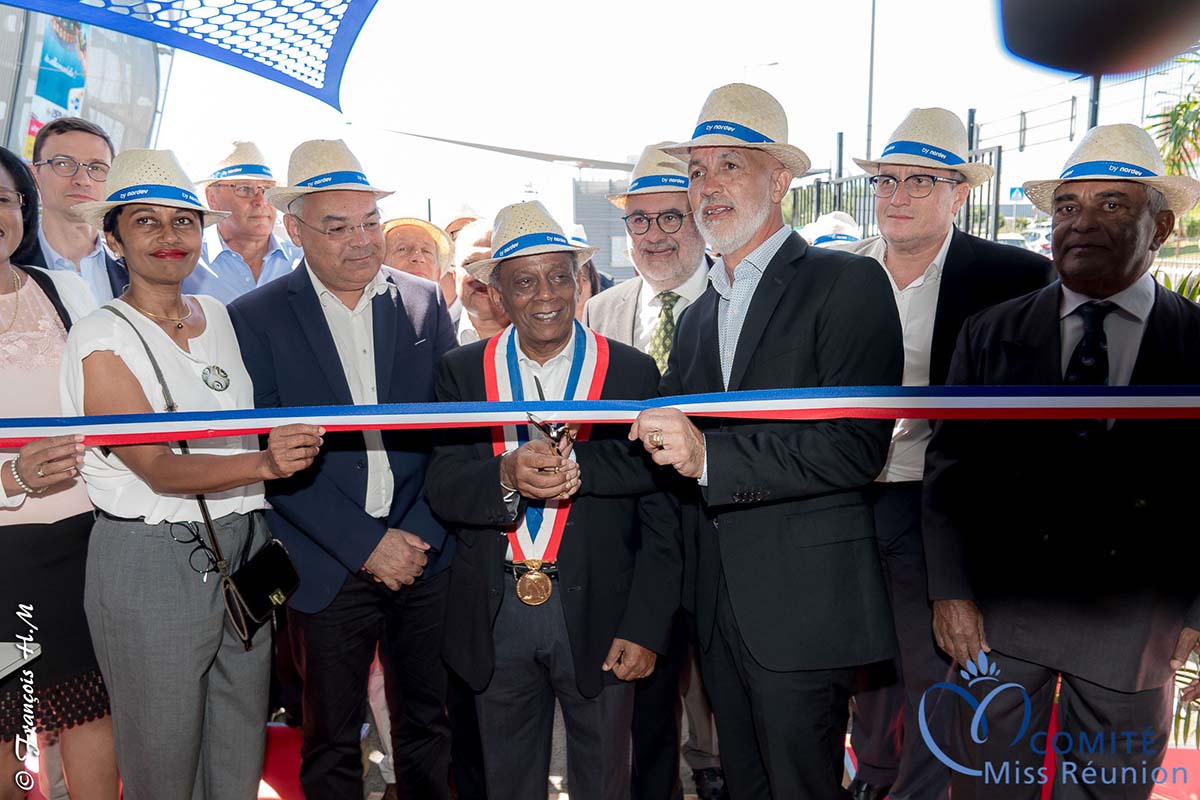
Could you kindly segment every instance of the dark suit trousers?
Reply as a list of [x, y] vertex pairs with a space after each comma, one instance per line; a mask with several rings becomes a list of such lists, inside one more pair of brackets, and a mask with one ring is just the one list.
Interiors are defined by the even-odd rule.
[[844, 669], [777, 672], [765, 668], [756, 661], [742, 640], [722, 575], [718, 591], [715, 628], [709, 649], [701, 655], [702, 673], [715, 716], [726, 783], [732, 800], [844, 800], [850, 796], [841, 786], [844, 767], [844, 741], [854, 669]]
[[[1174, 688], [1172, 684], [1136, 693], [1118, 692], [1063, 673], [1059, 697], [1058, 733], [1050, 746], [1059, 753], [1053, 773], [1047, 773], [1054, 800], [1146, 800], [1153, 790], [1152, 771], [1163, 762], [1169, 731]], [[1038, 800], [1044, 787], [1028, 781], [1016, 782], [1014, 768], [1019, 761], [1022, 769], [1042, 767], [1046, 736], [1059, 672], [994, 651], [988, 657], [1000, 667], [999, 681], [982, 681], [967, 690], [980, 700], [1000, 685], [1015, 682], [1025, 688], [1033, 711], [1026, 730], [1017, 743], [1009, 747], [1020, 728], [1024, 713], [1023, 695], [1016, 689], [1004, 689], [986, 706], [987, 738], [981, 745], [972, 741], [969, 730], [974, 712], [966, 702], [955, 698], [957, 725], [951, 751], [959, 764], [984, 771], [984, 776], [973, 777], [954, 772], [952, 783], [953, 800]], [[1143, 750], [1142, 732], [1153, 732], [1153, 742]], [[1090, 782], [1083, 769], [1089, 765], [1097, 771]], [[1116, 782], [1106, 783], [1101, 780], [1104, 774], [1116, 775]], [[1096, 734], [1103, 734], [1102, 745], [1096, 748]], [[1129, 742], [1121, 735], [1127, 731], [1134, 736]], [[1007, 776], [1001, 771], [1006, 763], [1010, 766]], [[1140, 782], [1142, 774], [1150, 776], [1147, 783]], [[1124, 774], [1121, 767], [1135, 768]]]
[[683, 794], [679, 771], [682, 710], [681, 684], [683, 673], [690, 666], [689, 637], [692, 628], [682, 610], [676, 613], [666, 653], [657, 659], [654, 673], [636, 683], [632, 730], [632, 800], [682, 800]]
[[495, 667], [490, 683], [476, 698], [489, 800], [529, 800], [547, 795], [556, 698], [562, 711], [567, 745], [567, 787], [572, 800], [628, 800], [630, 731], [633, 709], [634, 685], [615, 681], [591, 699], [580, 694], [562, 604], [562, 590], [556, 581], [550, 598], [539, 607], [520, 603], [510, 582], [506, 586], [493, 628]]
[[[927, 592], [927, 577], [921, 530], [921, 482], [876, 484], [872, 489], [876, 533], [880, 558], [889, 593], [900, 654], [892, 669], [867, 669], [867, 686], [854, 695], [851, 743], [858, 761], [858, 777], [876, 786], [892, 786], [890, 796], [895, 800], [937, 800], [948, 796], [949, 771], [924, 744], [918, 728], [917, 711], [922, 695], [931, 684], [948, 679], [953, 664], [937, 647], [932, 631], [932, 614]], [[927, 721], [938, 739], [947, 734], [953, 725], [951, 708], [940, 697], [927, 700]]]
[[307, 800], [341, 800], [364, 795], [360, 742], [371, 662], [378, 645], [391, 719], [394, 763], [400, 797], [449, 799], [450, 731], [445, 713], [446, 671], [441, 659], [442, 626], [449, 583], [448, 571], [395, 592], [360, 575], [351, 575], [328, 607], [312, 615], [289, 609], [289, 623], [303, 680], [303, 732], [301, 781]]

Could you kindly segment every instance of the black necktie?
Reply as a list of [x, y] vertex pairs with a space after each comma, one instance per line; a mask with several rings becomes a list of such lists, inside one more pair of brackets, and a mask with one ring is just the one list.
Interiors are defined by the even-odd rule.
[[[1109, 384], [1109, 364], [1107, 339], [1104, 329], [1105, 318], [1118, 307], [1109, 301], [1091, 301], [1077, 308], [1075, 312], [1081, 317], [1084, 325], [1083, 335], [1070, 357], [1064, 378], [1066, 385], [1104, 386]], [[1077, 420], [1076, 433], [1080, 439], [1088, 439], [1105, 433], [1107, 429], [1107, 420]]]

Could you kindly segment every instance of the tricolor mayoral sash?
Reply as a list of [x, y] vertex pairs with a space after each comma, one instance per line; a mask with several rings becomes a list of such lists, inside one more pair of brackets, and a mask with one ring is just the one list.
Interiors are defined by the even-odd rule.
[[[571, 506], [571, 500], [545, 500], [527, 500], [525, 513], [515, 528], [507, 533], [515, 563], [534, 560], [550, 563], [555, 561]], [[609, 363], [609, 345], [607, 340], [575, 321], [572, 359], [564, 397], [546, 397], [545, 400], [598, 400], [602, 392]], [[526, 400], [520, 373], [515, 329], [512, 325], [488, 341], [484, 356], [485, 384], [488, 402], [522, 401]], [[530, 441], [529, 425], [507, 425], [493, 429], [493, 449], [496, 456], [514, 450]], [[576, 435], [576, 440], [587, 440], [591, 425], [582, 425]]]

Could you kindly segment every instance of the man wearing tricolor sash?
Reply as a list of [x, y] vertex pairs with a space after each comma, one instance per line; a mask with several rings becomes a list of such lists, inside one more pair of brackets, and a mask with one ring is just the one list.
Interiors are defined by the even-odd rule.
[[[1160, 768], [1168, 743], [1176, 673], [1195, 651], [1200, 635], [1200, 579], [1196, 574], [1195, 458], [1200, 448], [1200, 422], [1148, 418], [976, 422], [948, 419], [935, 424], [927, 455], [923, 518], [934, 634], [940, 647], [965, 669], [947, 690], [961, 728], [956, 741], [926, 740], [952, 772], [953, 798], [1033, 800], [1051, 786], [1054, 799], [1147, 799], [1159, 783], [1184, 783]], [[1059, 281], [968, 318], [957, 340], [947, 384], [1051, 386], [1066, 394], [1106, 386], [1200, 385], [1200, 307], [1158, 284], [1149, 270], [1176, 220], [1200, 200], [1200, 180], [1167, 174], [1153, 138], [1134, 124], [1098, 126], [1087, 132], [1057, 178], [1026, 182], [1025, 192], [1034, 206], [1051, 215], [1053, 259]], [[1056, 764], [1027, 783], [1012, 764], [1039, 767], [1050, 749]], [[1195, 700], [1200, 685], [1193, 682], [1181, 701]], [[1059, 732], [1046, 736], [1053, 717]]]
[[[572, 431], [531, 417], [531, 424], [440, 433], [426, 487], [434, 511], [458, 534], [460, 545], [452, 565], [444, 650], [446, 663], [475, 691], [489, 800], [524, 800], [546, 794], [555, 700], [562, 708], [567, 734], [569, 791], [573, 798], [628, 799], [630, 730], [635, 680], [650, 674], [667, 643], [671, 620], [679, 604], [681, 568], [677, 513], [667, 496], [654, 492], [640, 497], [629, 488], [653, 484], [652, 464], [619, 426], [584, 426]], [[492, 401], [646, 399], [655, 395], [659, 375], [652, 359], [630, 347], [604, 339], [575, 321], [578, 268], [595, 251], [573, 246], [539, 202], [509, 205], [496, 218], [492, 257], [469, 266], [514, 323], [496, 337], [451, 351], [443, 359], [437, 394], [441, 401]]]

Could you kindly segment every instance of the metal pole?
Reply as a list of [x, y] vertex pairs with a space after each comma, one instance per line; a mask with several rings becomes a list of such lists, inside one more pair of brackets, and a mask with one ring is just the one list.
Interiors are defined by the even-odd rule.
[[873, 88], [875, 44], [876, 0], [871, 1], [871, 18], [870, 41], [868, 92], [868, 100], [866, 134], [866, 159], [870, 159], [872, 155], [871, 151], [872, 129], [873, 97]]
[[835, 210], [843, 210], [843, 186], [842, 182], [843, 172], [844, 148], [844, 132], [837, 132], [837, 148], [835, 182]]
[[1098, 126], [1098, 119], [1100, 96], [1100, 75], [1093, 75], [1091, 78], [1091, 88], [1089, 106], [1089, 114], [1088, 129]]
[[975, 123], [976, 113], [976, 108], [968, 108], [967, 125], [968, 151], [973, 150], [978, 148], [978, 136]]
[[427, 198], [427, 220], [432, 223], [432, 211], [431, 198]]

